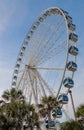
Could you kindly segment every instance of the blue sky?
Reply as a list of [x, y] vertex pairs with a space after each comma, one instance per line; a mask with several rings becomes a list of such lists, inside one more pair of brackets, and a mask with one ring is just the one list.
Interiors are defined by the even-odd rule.
[[20, 49], [22, 43], [29, 29], [36, 18], [41, 12], [42, 11], [47, 8], [53, 6], [55, 6], [67, 11], [73, 19], [73, 21], [76, 25], [77, 29], [77, 33], [79, 37], [78, 43], [79, 53], [77, 60], [78, 67], [78, 71], [75, 74], [74, 81], [75, 79], [75, 86], [73, 89], [73, 95], [76, 106], [77, 106], [82, 103], [84, 103], [84, 51], [83, 53], [84, 47], [84, 12], [84, 0], [79, 1], [75, 0], [74, 1], [72, 0], [11, 0], [13, 1], [7, 0], [0, 0], [0, 96], [4, 90], [10, 88], [11, 84], [12, 76], [14, 67], [18, 53]]

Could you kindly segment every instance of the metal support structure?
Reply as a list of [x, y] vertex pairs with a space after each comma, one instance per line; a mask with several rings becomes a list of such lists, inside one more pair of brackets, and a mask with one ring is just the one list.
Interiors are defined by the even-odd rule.
[[76, 117], [75, 112], [75, 108], [73, 99], [72, 92], [70, 89], [69, 92], [71, 100], [73, 111], [75, 119], [76, 120], [77, 120]]
[[43, 96], [46, 97], [45, 89], [44, 88], [42, 83], [41, 78], [37, 72], [36, 69], [31, 70], [33, 71], [35, 75], [38, 79], [41, 86], [41, 91], [43, 92]]
[[52, 91], [46, 82], [42, 77], [38, 71], [36, 69], [36, 71], [40, 78], [43, 82], [47, 88], [49, 92], [53, 97], [54, 95]]
[[[74, 49], [72, 53], [70, 52], [69, 51], [71, 45], [76, 47], [77, 45], [78, 36], [75, 33], [74, 35], [75, 27], [74, 25], [72, 28], [71, 24], [73, 25], [72, 20], [72, 19], [69, 15], [69, 13], [59, 8], [55, 7], [50, 7], [41, 13], [29, 30], [27, 35], [25, 38], [19, 53], [16, 63], [13, 75], [12, 82], [12, 87], [16, 87], [21, 89], [26, 98], [29, 102], [29, 104], [30, 104], [34, 103], [36, 112], [38, 111], [38, 105], [43, 97], [46, 97], [50, 95], [56, 99], [57, 100], [60, 93], [65, 91], [64, 87], [63, 89], [64, 83], [63, 85], [64, 78], [67, 78], [67, 76], [71, 77], [73, 80], [74, 72], [75, 71], [67, 69], [67, 63], [70, 62], [71, 58], [73, 55], [73, 58], [72, 58], [73, 62], [76, 62], [76, 55]], [[51, 110], [49, 104], [48, 106], [48, 111], [49, 125], [49, 129], [47, 130], [59, 130], [56, 128], [52, 128], [56, 125], [50, 124], [50, 122], [52, 119], [51, 115]], [[69, 90], [69, 85], [67, 85], [67, 95], [69, 91], [73, 110], [75, 119], [76, 120], [74, 103], [72, 95], [72, 91]], [[52, 92], [53, 88], [57, 90], [57, 94], [56, 95]], [[70, 34], [73, 34], [71, 38]], [[66, 111], [64, 111], [65, 113], [66, 115]], [[72, 56], [68, 56], [71, 55], [72, 55]], [[55, 117], [58, 118], [60, 117]]]
[[37, 104], [37, 99], [35, 94], [35, 90], [34, 90], [32, 81], [31, 76], [29, 71], [28, 69], [29, 75], [29, 76], [31, 83], [30, 81], [31, 84], [32, 90], [34, 97], [36, 105], [35, 103], [36, 106]]

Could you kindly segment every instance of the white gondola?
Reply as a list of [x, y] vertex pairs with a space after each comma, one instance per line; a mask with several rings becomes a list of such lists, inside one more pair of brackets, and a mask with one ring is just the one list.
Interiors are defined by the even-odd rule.
[[68, 12], [63, 10], [64, 9], [61, 9], [65, 16], [68, 16], [69, 13]]
[[71, 61], [70, 60], [67, 64], [67, 69], [74, 72], [77, 70], [77, 64], [75, 62]]
[[21, 58], [22, 57], [24, 53], [21, 51], [20, 54]]
[[56, 116], [57, 118], [61, 118], [62, 116], [62, 110], [58, 108], [56, 110]]
[[36, 23], [36, 26], [39, 26], [40, 24], [40, 22], [38, 20]]
[[13, 72], [16, 74], [18, 74], [19, 69], [18, 71], [18, 69]]
[[34, 30], [38, 27], [36, 25], [33, 25], [32, 29]]
[[39, 20], [41, 22], [45, 19], [42, 17], [40, 17]]
[[32, 30], [30, 30], [29, 35], [33, 35], [34, 31]]
[[65, 15], [66, 16], [68, 16], [69, 13], [68, 12], [63, 10], [63, 9], [60, 8]]
[[69, 53], [75, 56], [77, 56], [79, 51], [77, 47], [73, 46], [70, 46], [69, 49]]
[[16, 75], [12, 78], [15, 80], [17, 80], [17, 76]]
[[71, 17], [68, 15], [67, 14], [66, 19], [69, 25], [69, 23], [72, 23], [72, 17]]
[[49, 127], [49, 123], [48, 119], [45, 119], [45, 125], [48, 130]]
[[50, 121], [50, 128], [54, 128], [55, 126], [55, 122], [54, 121]]
[[69, 23], [68, 26], [69, 29], [73, 31], [77, 30], [76, 29], [76, 25], [75, 25], [71, 23]]
[[66, 94], [62, 94], [58, 96], [58, 102], [63, 104], [67, 104], [69, 100], [67, 95]]
[[51, 10], [52, 14], [56, 14], [56, 13], [58, 10], [54, 8], [52, 9]]
[[78, 38], [78, 36], [76, 34], [72, 33], [69, 34], [69, 39], [75, 42], [77, 42]]
[[16, 86], [16, 82], [14, 80], [12, 83], [13, 86]]
[[49, 17], [52, 13], [52, 9], [50, 9], [48, 13]]
[[47, 13], [44, 13], [42, 16], [44, 19], [48, 16]]
[[46, 12], [47, 15], [51, 15], [51, 13], [48, 9]]
[[28, 41], [29, 42], [27, 38], [26, 38], [24, 42], [24, 45], [28, 45]]
[[27, 39], [30, 40], [30, 35], [29, 36], [28, 34]]
[[66, 16], [67, 21], [68, 23], [72, 23], [72, 17], [68, 16]]
[[23, 59], [19, 58], [17, 60], [18, 62], [22, 62], [20, 61]]
[[27, 45], [28, 44], [28, 40], [25, 40], [24, 45]]
[[22, 51], [25, 51], [26, 47], [24, 45], [22, 48]]
[[45, 123], [48, 123], [48, 119], [47, 120], [46, 118]]
[[65, 87], [70, 89], [71, 88], [74, 86], [74, 82], [71, 78], [67, 77], [69, 78], [65, 78], [63, 82], [63, 84]]
[[18, 68], [20, 67], [20, 64], [18, 62], [15, 67]]

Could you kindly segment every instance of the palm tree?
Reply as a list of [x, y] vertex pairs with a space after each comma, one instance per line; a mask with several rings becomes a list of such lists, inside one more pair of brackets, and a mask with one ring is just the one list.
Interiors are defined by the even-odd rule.
[[80, 105], [77, 109], [76, 114], [77, 117], [81, 117], [79, 116], [84, 117], [84, 104]]
[[63, 125], [62, 126], [62, 130], [84, 130], [84, 104], [83, 104], [81, 105], [77, 108], [76, 114], [77, 120], [78, 121], [71, 120], [68, 122], [67, 122]]
[[[16, 130], [20, 130], [24, 121], [26, 121], [26, 124], [30, 124], [30, 126], [31, 130], [32, 130], [35, 125], [39, 128], [38, 114], [35, 111], [35, 110], [34, 106], [27, 103], [24, 96], [23, 95], [22, 91], [21, 90], [17, 90], [14, 88], [12, 88], [9, 92], [8, 90], [4, 92], [2, 96], [4, 103], [4, 104], [0, 106], [0, 128], [2, 128], [2, 130], [12, 130], [15, 126]], [[2, 104], [2, 101], [1, 102]]]
[[[4, 106], [3, 104], [0, 109], [0, 114], [2, 118], [3, 114], [5, 119], [6, 118], [7, 125], [8, 124], [13, 124], [14, 122], [15, 128], [16, 126], [18, 130], [21, 126], [22, 124], [22, 119], [21, 115], [22, 117], [21, 113], [22, 114], [21, 112], [22, 108], [21, 110], [22, 106], [24, 108], [25, 103], [25, 99], [23, 95], [21, 90], [17, 90], [14, 88], [13, 87], [10, 91], [7, 90], [6, 92], [5, 90], [2, 96], [2, 99], [3, 97], [5, 104], [4, 102]], [[6, 123], [5, 124], [6, 126]]]
[[[38, 111], [39, 117], [39, 118], [43, 118], [44, 121], [44, 118], [49, 120], [50, 123], [51, 119], [51, 110], [57, 106], [57, 102], [55, 97], [49, 96], [48, 97], [46, 96], [42, 98], [41, 103], [42, 104], [38, 104], [39, 112]], [[48, 123], [48, 125], [49, 125], [49, 124]]]
[[84, 130], [84, 129], [80, 124], [78, 121], [71, 120], [71, 121], [64, 123], [61, 128], [63, 130]]
[[8, 101], [12, 102], [13, 100], [17, 102], [19, 102], [23, 100], [24, 102], [25, 100], [24, 101], [25, 97], [24, 98], [23, 94], [21, 90], [17, 90], [14, 88], [12, 88], [9, 92], [8, 90], [4, 91], [4, 92], [2, 96], [2, 97], [6, 102], [10, 102]]
[[82, 104], [77, 108], [76, 113], [76, 115], [77, 119], [81, 125], [82, 126], [84, 127], [84, 104]]
[[56, 107], [57, 103], [56, 98], [51, 96], [47, 96], [49, 97], [43, 97], [42, 100], [41, 104], [38, 105], [39, 109], [39, 113], [42, 117], [46, 117], [44, 116], [47, 115], [50, 113], [51, 109], [54, 109], [52, 108]]

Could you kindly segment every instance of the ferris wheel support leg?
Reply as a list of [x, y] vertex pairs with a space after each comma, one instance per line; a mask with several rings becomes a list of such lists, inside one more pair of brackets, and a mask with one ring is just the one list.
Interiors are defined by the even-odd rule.
[[41, 76], [37, 70], [36, 71], [38, 75], [45, 85], [52, 96], [54, 96], [53, 92], [51, 90], [46, 82]]
[[31, 92], [29, 100], [29, 104], [31, 104], [31, 102], [32, 92]]
[[[25, 69], [20, 80], [18, 84], [17, 88], [18, 90], [21, 82], [21, 81], [23, 78], [26, 72], [26, 71]], [[23, 88], [22, 87], [22, 89], [23, 89]]]
[[41, 85], [41, 87], [44, 97], [46, 97], [46, 95], [45, 90], [41, 81], [40, 75], [36, 72], [38, 71], [34, 71], [39, 80], [39, 81]]
[[73, 99], [72, 92], [70, 89], [69, 92], [71, 100], [73, 111], [75, 119], [76, 121], [77, 119], [76, 120], [75, 108]]
[[29, 76], [31, 84], [32, 90], [34, 97], [36, 105], [36, 107], [38, 103], [37, 100], [35, 93], [35, 91], [33, 87], [32, 79], [31, 78], [30, 71], [28, 69], [29, 75]]

